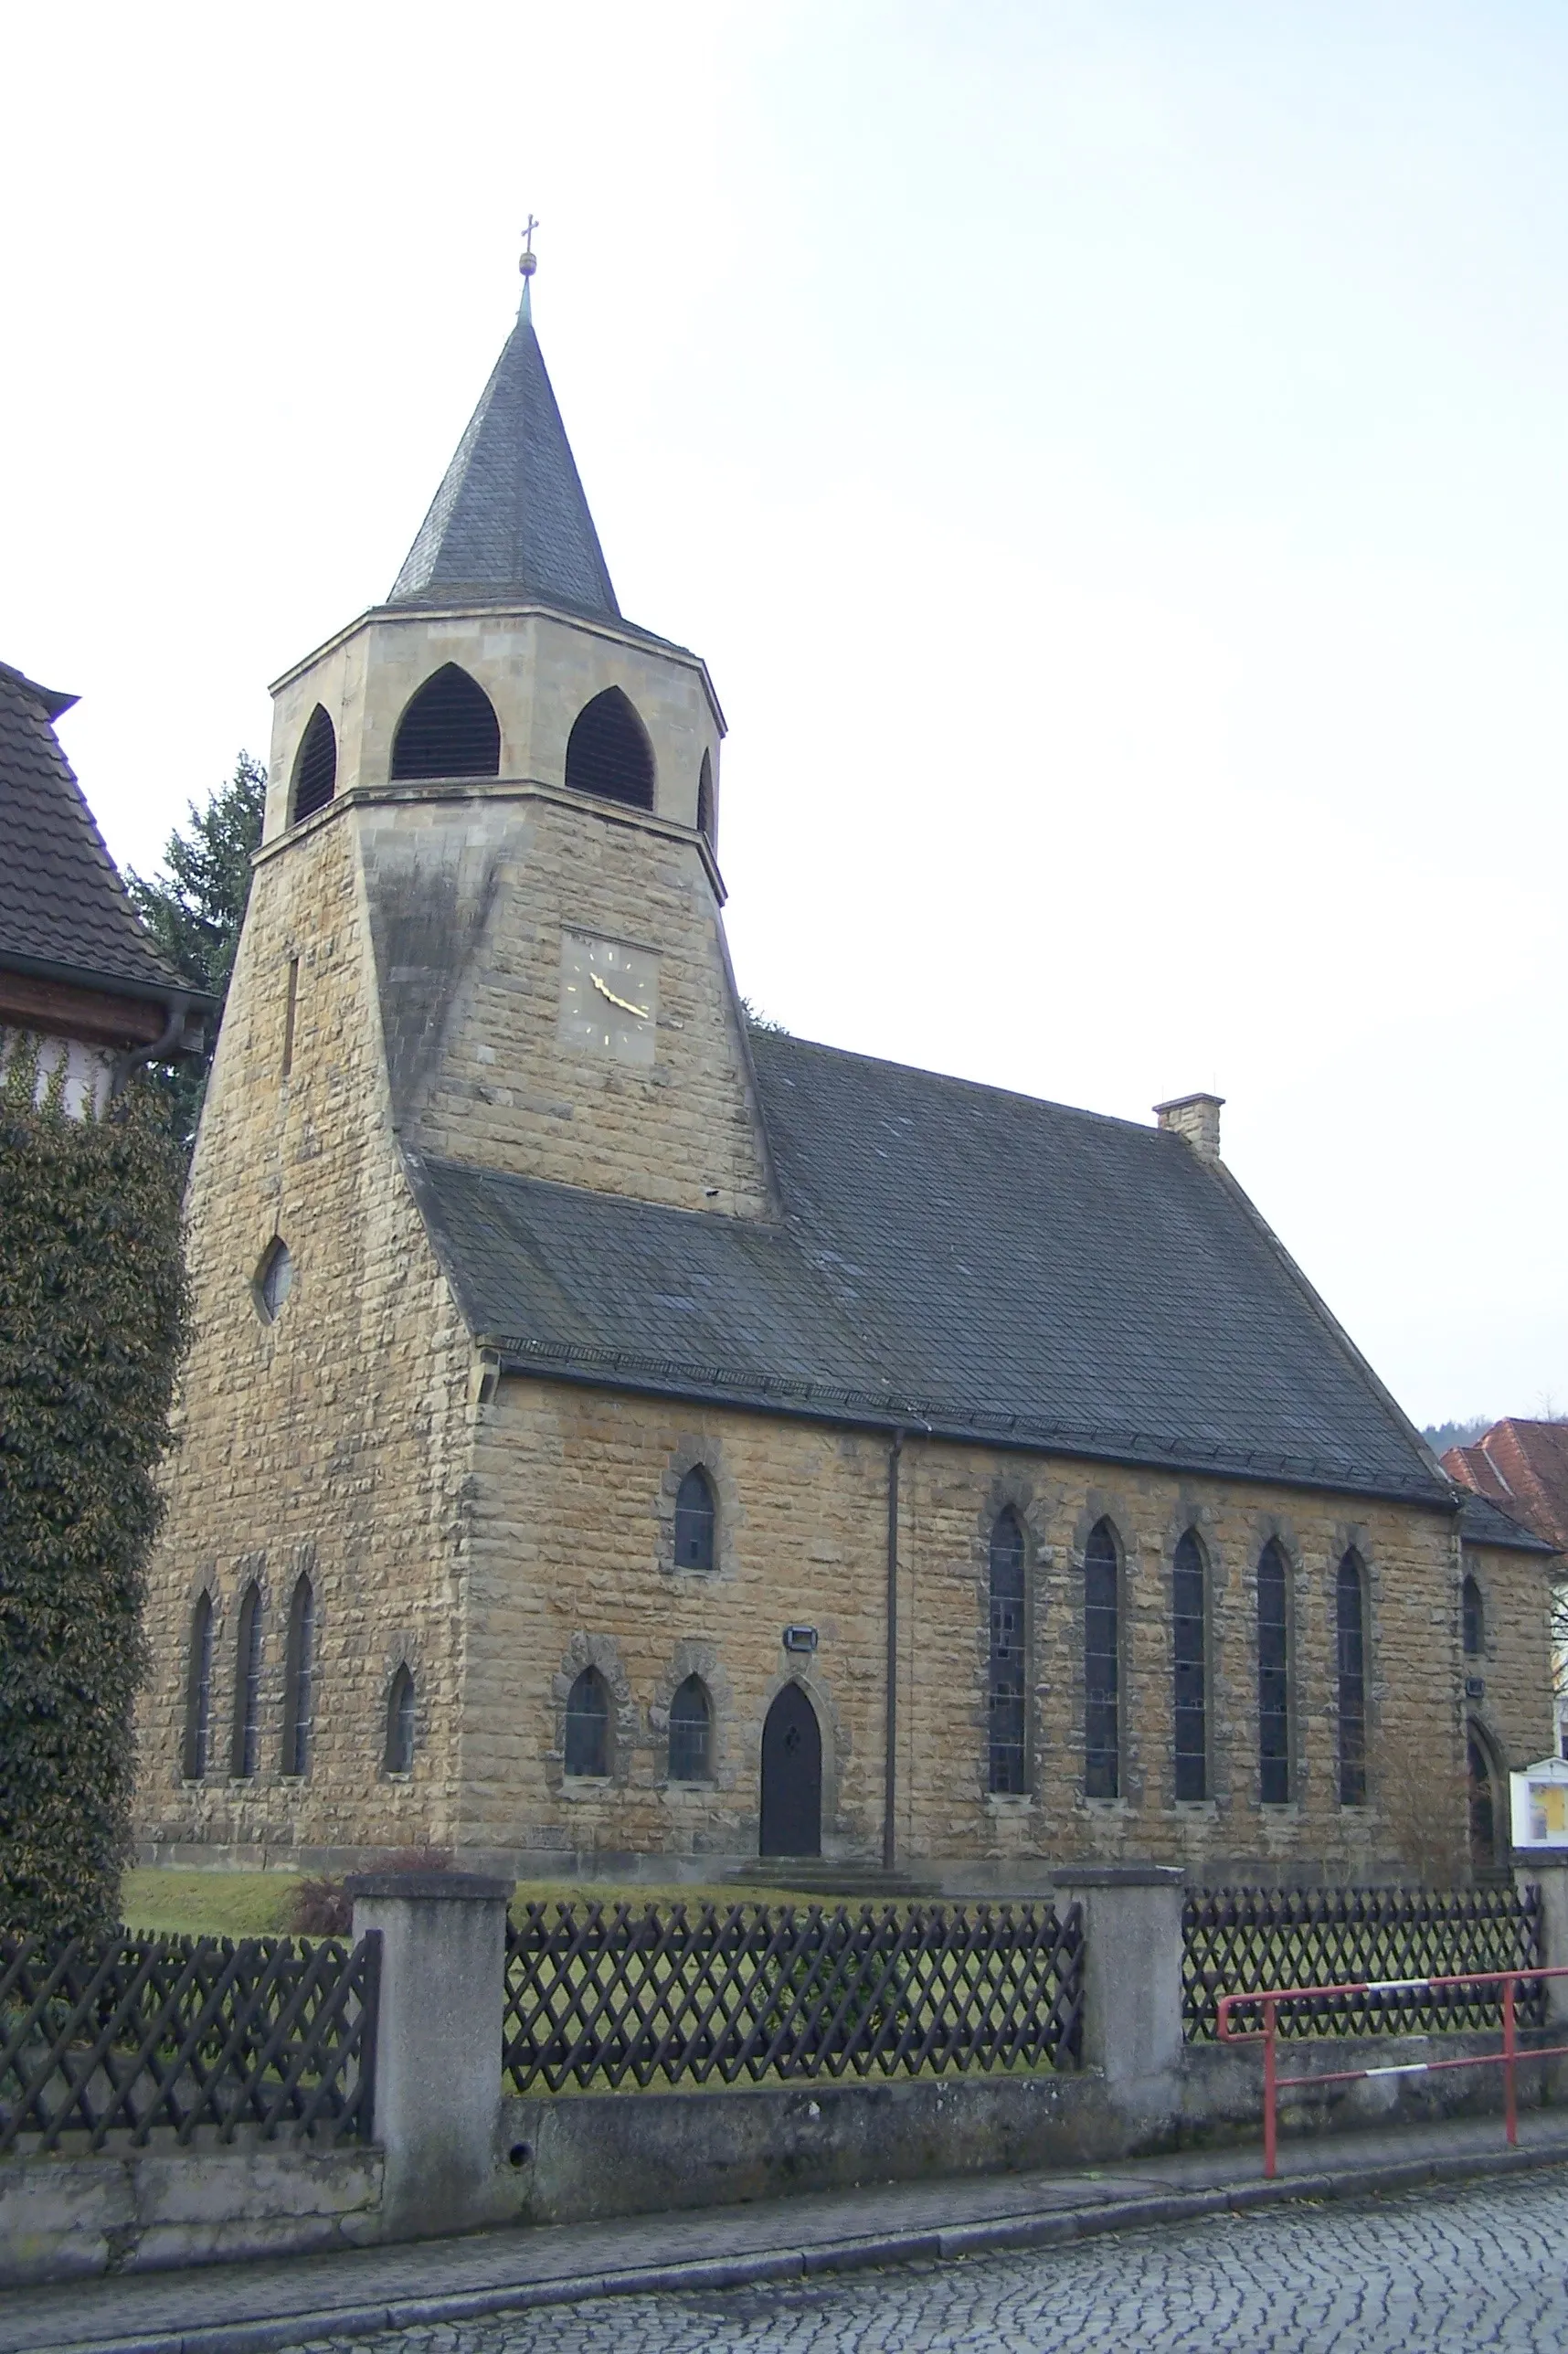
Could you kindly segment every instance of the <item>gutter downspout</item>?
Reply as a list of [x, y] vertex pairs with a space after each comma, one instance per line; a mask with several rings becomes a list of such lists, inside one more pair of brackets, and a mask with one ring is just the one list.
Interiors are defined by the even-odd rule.
[[190, 992], [175, 992], [167, 1001], [167, 1017], [164, 1031], [157, 1041], [143, 1048], [129, 1050], [114, 1057], [108, 1101], [113, 1102], [122, 1093], [132, 1071], [141, 1066], [164, 1059], [176, 1047], [185, 1029], [190, 1004]]
[[896, 1865], [896, 1829], [895, 1825], [897, 1709], [897, 1603], [899, 1469], [905, 1436], [902, 1426], [895, 1431], [889, 1449], [887, 1477], [886, 1596], [886, 1658], [885, 1789], [885, 1809], [883, 1837], [883, 1869], [891, 1873]]

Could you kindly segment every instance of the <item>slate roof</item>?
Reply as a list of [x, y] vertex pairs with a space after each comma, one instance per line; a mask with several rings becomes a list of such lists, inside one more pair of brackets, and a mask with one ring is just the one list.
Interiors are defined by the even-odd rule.
[[[1458, 1522], [1464, 1542], [1548, 1554], [1563, 1549], [1555, 1546], [1518, 1518], [1484, 1496], [1464, 1492]], [[1441, 1458], [1446, 1467], [1447, 1457]]]
[[416, 1190], [469, 1323], [517, 1368], [840, 1419], [927, 1426], [950, 1436], [1454, 1504], [1455, 1493], [1229, 1176], [1172, 1133], [766, 1034], [753, 1038], [761, 1101], [785, 1214], [780, 1225], [677, 1211], [437, 1160], [414, 1163]]
[[621, 616], [529, 313], [526, 292], [522, 310], [389, 596], [388, 602], [509, 603], [535, 600], [619, 625]]
[[77, 699], [42, 687], [8, 664], [0, 665], [0, 966], [70, 977], [81, 986], [116, 989], [135, 996], [162, 996], [183, 985], [152, 942], [132, 906], [51, 724]]

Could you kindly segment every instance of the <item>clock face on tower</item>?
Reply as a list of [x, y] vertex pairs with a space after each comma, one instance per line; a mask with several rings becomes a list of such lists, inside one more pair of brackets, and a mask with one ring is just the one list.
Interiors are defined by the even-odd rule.
[[610, 1056], [631, 1065], [652, 1066], [655, 1057], [658, 966], [653, 954], [627, 945], [567, 930], [563, 932], [558, 1034], [562, 1044]]

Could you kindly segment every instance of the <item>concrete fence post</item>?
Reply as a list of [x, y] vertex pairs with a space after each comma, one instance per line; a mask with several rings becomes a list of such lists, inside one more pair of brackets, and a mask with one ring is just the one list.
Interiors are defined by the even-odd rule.
[[377, 1930], [382, 1943], [374, 2094], [374, 2131], [385, 2155], [384, 2229], [389, 2238], [417, 2237], [473, 2227], [498, 2218], [505, 2205], [504, 2190], [494, 2175], [500, 2109], [506, 1913], [513, 1885], [507, 1881], [454, 1872], [365, 1873], [349, 1879], [355, 1938]]
[[1127, 2086], [1175, 2075], [1183, 2049], [1181, 1999], [1183, 1868], [1178, 1866], [1128, 1864], [1067, 1867], [1053, 1875], [1059, 1896], [1083, 1904], [1086, 1942], [1084, 2064], [1102, 2071], [1107, 2086]]
[[[1513, 1849], [1511, 1858], [1516, 1885], [1521, 1891], [1531, 1882], [1540, 1888], [1542, 1912], [1542, 1964], [1552, 1967], [1568, 1966], [1568, 1853], [1560, 1848], [1522, 1849]], [[1560, 2029], [1568, 2028], [1568, 1979], [1546, 1980], [1546, 2016], [1549, 2025]]]

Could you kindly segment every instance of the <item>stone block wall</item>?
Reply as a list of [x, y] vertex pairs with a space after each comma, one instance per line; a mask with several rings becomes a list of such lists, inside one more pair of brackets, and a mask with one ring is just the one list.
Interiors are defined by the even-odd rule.
[[14, 2158], [0, 2161], [0, 2288], [210, 2263], [321, 2253], [374, 2243], [383, 2236], [381, 2204], [383, 2161], [378, 2148], [355, 2145], [330, 2151], [260, 2142], [249, 2147], [146, 2148], [84, 2157]]
[[[546, 1382], [504, 1379], [479, 1418], [470, 1594], [471, 1663], [461, 1817], [464, 1842], [546, 1869], [552, 1852], [736, 1857], [757, 1852], [758, 1758], [764, 1715], [776, 1692], [791, 1675], [808, 1686], [823, 1725], [824, 1819], [832, 1847], [859, 1853], [879, 1842], [882, 1776], [883, 1581], [876, 1568], [885, 1532], [885, 1448], [874, 1437]], [[579, 1781], [563, 1773], [564, 1706], [572, 1680], [588, 1664], [605, 1675], [614, 1709], [609, 1779]], [[677, 1685], [692, 1672], [702, 1676], [714, 1703], [715, 1775], [710, 1785], [669, 1780], [667, 1710]], [[699, 1461], [708, 1472], [719, 1508], [715, 1570], [705, 1575], [674, 1567], [674, 1499], [683, 1472]], [[784, 1653], [781, 1630], [793, 1621], [817, 1627], [821, 1649], [803, 1662]]]
[[1465, 1545], [1463, 1569], [1476, 1577], [1483, 1601], [1483, 1641], [1480, 1655], [1461, 1657], [1461, 1673], [1482, 1683], [1482, 1694], [1465, 1699], [1466, 1718], [1479, 1729], [1492, 1770], [1495, 1831], [1499, 1857], [1505, 1854], [1510, 1834], [1508, 1774], [1555, 1752], [1550, 1628], [1552, 1572], [1562, 1567], [1558, 1560], [1501, 1547]]
[[[380, 801], [357, 811], [394, 1102], [400, 1133], [422, 1152], [705, 1213], [759, 1216], [771, 1207], [766, 1147], [711, 877], [697, 841], [632, 810], [608, 814], [563, 790], [515, 788], [456, 801], [438, 789]], [[657, 960], [657, 1061], [647, 1069], [561, 1045], [556, 1037], [565, 932], [631, 944]]]
[[[901, 1860], [976, 1885], [1070, 1859], [1183, 1861], [1203, 1878], [1367, 1880], [1414, 1861], [1437, 1880], [1467, 1869], [1457, 1549], [1449, 1515], [1391, 1503], [1021, 1457], [909, 1438], [901, 1468], [898, 1844]], [[691, 1858], [756, 1853], [760, 1727], [778, 1688], [791, 1676], [810, 1691], [824, 1736], [824, 1846], [870, 1861], [880, 1852], [884, 1782], [886, 1441], [876, 1435], [508, 1377], [478, 1418], [461, 1838], [516, 1869], [546, 1870], [551, 1854]], [[1030, 1794], [996, 1797], [987, 1790], [988, 1542], [997, 1513], [1011, 1506], [1028, 1532]], [[1098, 1802], [1083, 1797], [1083, 1544], [1100, 1518], [1110, 1520], [1121, 1552], [1121, 1797]], [[1184, 1530], [1196, 1532], [1208, 1573], [1209, 1797], [1179, 1804], [1173, 1790], [1172, 1553]], [[1258, 1792], [1255, 1564], [1270, 1537], [1282, 1543], [1291, 1575], [1292, 1800], [1265, 1808]], [[1364, 1565], [1369, 1617], [1366, 1675], [1368, 1803], [1342, 1807], [1338, 1787], [1335, 1574], [1352, 1547]], [[1550, 1739], [1544, 1637], [1528, 1592], [1517, 1617], [1499, 1596], [1497, 1642], [1512, 1646], [1510, 1762]], [[563, 1710], [572, 1678], [588, 1663], [601, 1669], [615, 1703], [612, 1771], [606, 1781], [568, 1778], [562, 1769]], [[677, 1682], [699, 1673], [715, 1703], [715, 1766], [710, 1785], [670, 1782], [666, 1711]], [[719, 1506], [716, 1568], [707, 1575], [673, 1568], [673, 1500], [683, 1471], [701, 1461]], [[805, 1661], [783, 1649], [784, 1628], [814, 1625], [820, 1648]]]
[[[453, 1802], [461, 1717], [461, 1586], [471, 1344], [427, 1242], [399, 1161], [385, 1086], [364, 903], [351, 829], [334, 811], [295, 843], [260, 860], [198, 1142], [187, 1203], [196, 1320], [168, 1476], [170, 1510], [150, 1572], [147, 1616], [153, 1669], [139, 1708], [139, 1837], [156, 1852], [176, 1844], [251, 1857], [366, 1841], [395, 1847], [447, 1835]], [[286, 1622], [300, 1575], [310, 1575], [314, 1591], [314, 1719], [306, 1778], [281, 1773]], [[252, 1579], [262, 1596], [262, 1699], [260, 1770], [249, 1780], [231, 1774], [239, 1603]], [[201, 1593], [215, 1608], [209, 1766], [199, 1783], [183, 1775], [190, 1627]], [[387, 1693], [400, 1661], [416, 1675], [418, 1744], [410, 1777], [383, 1772]], [[260, 1312], [256, 1277], [276, 1239], [291, 1253], [292, 1287], [273, 1322]], [[283, 1069], [292, 963], [292, 1059]]]

